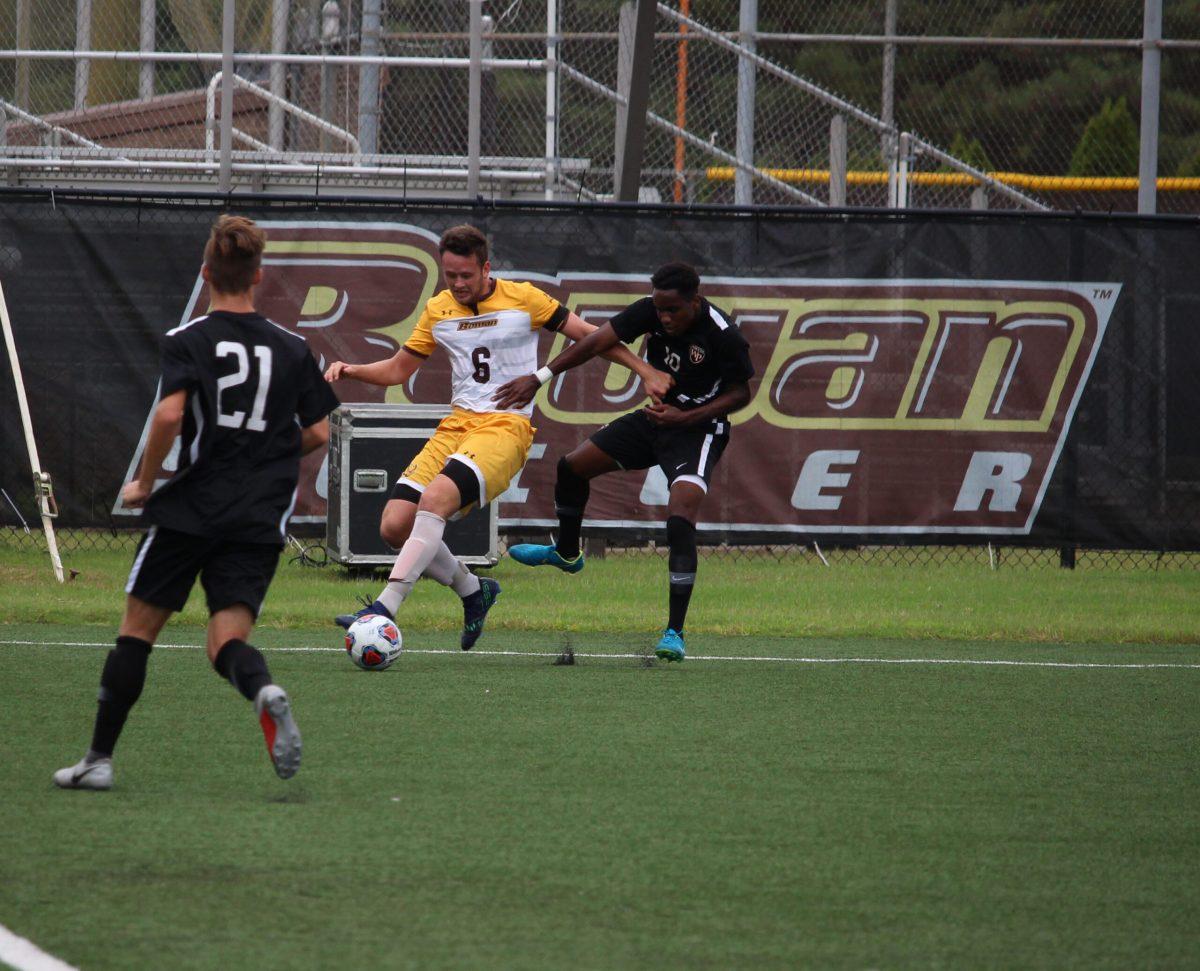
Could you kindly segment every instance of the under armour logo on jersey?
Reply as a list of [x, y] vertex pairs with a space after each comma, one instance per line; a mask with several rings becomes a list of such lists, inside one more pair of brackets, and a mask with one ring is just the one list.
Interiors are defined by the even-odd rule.
[[689, 359], [692, 364], [699, 364], [705, 359], [705, 351], [703, 347], [699, 345], [693, 344], [689, 346]]

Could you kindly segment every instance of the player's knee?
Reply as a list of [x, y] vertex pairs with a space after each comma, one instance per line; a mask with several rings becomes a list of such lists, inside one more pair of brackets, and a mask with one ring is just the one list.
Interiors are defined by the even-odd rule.
[[568, 456], [560, 457], [557, 467], [555, 494], [556, 507], [560, 513], [566, 512], [581, 513], [589, 498], [590, 488], [588, 480], [576, 472]]
[[685, 548], [689, 546], [694, 549], [695, 545], [696, 529], [694, 523], [684, 516], [676, 515], [669, 515], [666, 524], [667, 537], [670, 548]]
[[401, 519], [385, 518], [380, 523], [380, 535], [383, 541], [392, 548], [397, 549], [403, 545], [410, 531], [408, 521]]
[[569, 485], [586, 484], [589, 478], [580, 474], [572, 460], [572, 456], [568, 455], [560, 458], [557, 466], [556, 473], [558, 482]]

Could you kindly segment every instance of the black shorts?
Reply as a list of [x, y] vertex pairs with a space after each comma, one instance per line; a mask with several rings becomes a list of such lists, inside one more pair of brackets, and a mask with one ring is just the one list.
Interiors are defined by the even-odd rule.
[[148, 604], [178, 612], [184, 608], [198, 574], [205, 592], [209, 614], [242, 603], [257, 617], [276, 568], [282, 547], [276, 545], [205, 538], [155, 526], [148, 531], [139, 546], [125, 591]]
[[639, 410], [625, 415], [604, 426], [591, 436], [591, 443], [615, 460], [622, 469], [637, 470], [659, 465], [670, 485], [681, 480], [694, 483], [707, 492], [714, 469], [728, 443], [730, 426], [727, 418], [716, 419], [683, 428], [664, 428], [653, 424], [644, 411]]

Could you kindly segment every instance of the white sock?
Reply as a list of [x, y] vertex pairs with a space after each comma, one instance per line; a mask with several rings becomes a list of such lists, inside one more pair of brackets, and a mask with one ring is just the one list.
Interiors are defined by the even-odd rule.
[[443, 541], [439, 546], [434, 558], [426, 569], [424, 575], [443, 585], [451, 587], [460, 597], [465, 597], [478, 591], [481, 587], [478, 578], [473, 574], [456, 558]]
[[446, 523], [443, 518], [431, 512], [419, 510], [416, 514], [412, 531], [400, 551], [391, 572], [388, 584], [377, 600], [394, 616], [411, 591], [416, 582], [437, 554], [444, 532]]

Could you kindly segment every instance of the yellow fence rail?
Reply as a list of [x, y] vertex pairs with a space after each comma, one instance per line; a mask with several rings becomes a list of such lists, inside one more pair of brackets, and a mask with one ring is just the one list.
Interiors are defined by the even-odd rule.
[[[1015, 188], [1058, 192], [1137, 191], [1139, 186], [1138, 177], [1083, 177], [1038, 175], [1026, 173], [992, 171], [985, 173], [991, 179]], [[970, 187], [980, 184], [979, 180], [965, 173], [953, 172], [910, 172], [906, 175], [910, 184], [928, 186], [957, 187]], [[768, 168], [761, 171], [784, 182], [828, 184], [830, 177], [829, 170]], [[1158, 191], [1200, 191], [1200, 177], [1161, 177], [1157, 179]], [[887, 185], [888, 173], [879, 171], [849, 171], [846, 178], [848, 186]], [[733, 181], [735, 171], [734, 167], [714, 166], [706, 169], [706, 178], [711, 181]]]

